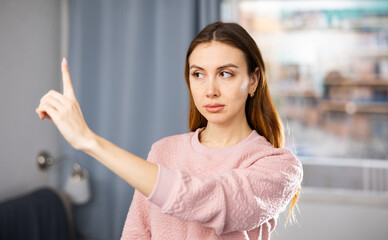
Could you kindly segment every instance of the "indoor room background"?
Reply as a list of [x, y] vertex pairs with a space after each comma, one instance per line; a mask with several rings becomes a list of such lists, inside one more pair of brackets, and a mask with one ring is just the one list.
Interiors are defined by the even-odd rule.
[[[72, 222], [78, 239], [119, 239], [133, 193], [133, 188], [86, 154], [73, 150], [64, 140], [52, 122], [47, 120], [41, 121], [35, 112], [41, 98], [50, 88], [62, 92], [60, 65], [62, 58], [67, 56], [75, 93], [89, 127], [98, 134], [121, 147], [146, 159], [152, 143], [164, 137], [188, 131], [188, 94], [184, 76], [184, 61], [188, 44], [204, 26], [215, 21], [231, 21], [240, 23], [252, 36], [258, 44], [266, 64], [271, 92], [284, 124], [286, 132], [286, 146], [298, 156], [305, 168], [301, 196], [295, 211], [297, 223], [284, 226], [286, 214], [280, 215], [278, 225], [271, 239], [275, 240], [368, 239], [387, 239], [388, 229], [385, 225], [388, 209], [388, 1], [368, 1], [356, 0], [326, 1], [213, 0], [0, 0], [0, 141], [0, 204], [21, 197], [46, 186], [65, 192], [72, 174], [79, 168], [88, 173], [87, 187], [90, 191], [85, 201], [71, 203]], [[54, 162], [43, 170], [37, 165], [38, 155], [43, 151], [49, 153]]]

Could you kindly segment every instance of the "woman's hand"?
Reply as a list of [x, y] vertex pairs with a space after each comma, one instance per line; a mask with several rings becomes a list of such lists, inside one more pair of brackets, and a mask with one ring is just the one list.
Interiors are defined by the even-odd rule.
[[158, 166], [132, 154], [93, 133], [88, 127], [84, 119], [79, 105], [74, 93], [72, 84], [66, 59], [62, 60], [63, 94], [51, 90], [41, 98], [40, 104], [36, 111], [41, 119], [47, 118], [53, 121], [61, 133], [71, 146], [88, 154], [103, 164], [135, 188], [146, 196], [150, 195], [156, 183], [158, 175]]
[[61, 63], [63, 86], [63, 94], [53, 90], [51, 90], [41, 98], [39, 107], [35, 110], [42, 121], [45, 118], [52, 120], [60, 132], [73, 148], [80, 150], [85, 149], [94, 136], [94, 134], [88, 127], [83, 116], [78, 102], [75, 96], [68, 68], [67, 60], [64, 58]]

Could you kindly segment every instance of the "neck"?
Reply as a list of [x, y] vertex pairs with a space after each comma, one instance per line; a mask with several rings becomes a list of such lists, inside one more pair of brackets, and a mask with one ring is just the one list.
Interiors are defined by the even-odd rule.
[[207, 146], [214, 148], [220, 148], [229, 146], [234, 145], [240, 142], [248, 136], [252, 131], [245, 117], [245, 120], [242, 125], [240, 121], [238, 124], [230, 124], [226, 126], [224, 125], [213, 124], [208, 122], [206, 127], [200, 134], [199, 139], [201, 143]]

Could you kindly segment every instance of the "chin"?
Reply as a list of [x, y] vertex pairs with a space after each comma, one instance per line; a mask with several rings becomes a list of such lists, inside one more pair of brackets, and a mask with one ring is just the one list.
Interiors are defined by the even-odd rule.
[[204, 117], [207, 119], [208, 123], [219, 125], [225, 124], [226, 122], [226, 120], [224, 116], [210, 116], [208, 115]]

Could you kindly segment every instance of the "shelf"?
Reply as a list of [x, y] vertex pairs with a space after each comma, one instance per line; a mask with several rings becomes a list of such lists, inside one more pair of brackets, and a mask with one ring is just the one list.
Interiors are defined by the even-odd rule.
[[324, 84], [326, 85], [335, 86], [333, 85], [346, 86], [387, 86], [388, 88], [388, 79], [383, 79], [365, 80], [361, 80], [353, 79], [355, 80], [347, 79], [338, 79], [334, 80], [326, 80]]
[[386, 45], [381, 46], [377, 45], [374, 46], [376, 47], [357, 47], [357, 51], [351, 50], [346, 50], [345, 53], [346, 54], [350, 56], [357, 57], [387, 57], [388, 55], [388, 50]]
[[319, 96], [314, 91], [310, 90], [306, 91], [284, 91], [279, 94], [283, 97], [296, 97], [313, 98], [318, 98]]
[[372, 113], [387, 114], [388, 112], [388, 102], [361, 102], [363, 103], [355, 102], [344, 102], [336, 101], [324, 100], [319, 102], [319, 108], [323, 111], [331, 111], [344, 112], [348, 112], [347, 108], [348, 104], [352, 104], [352, 107], [354, 107], [354, 113]]

